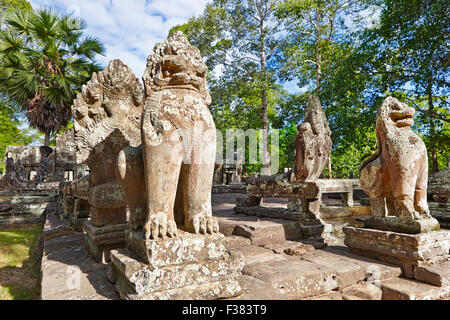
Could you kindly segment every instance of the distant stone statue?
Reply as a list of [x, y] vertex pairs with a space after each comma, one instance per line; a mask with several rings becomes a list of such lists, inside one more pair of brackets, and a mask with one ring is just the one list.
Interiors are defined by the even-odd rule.
[[295, 163], [293, 171], [294, 173], [293, 179], [297, 181], [314, 181], [319, 178], [329, 160], [332, 143], [331, 138], [331, 133], [326, 116], [322, 108], [318, 97], [310, 95], [305, 110], [305, 122], [298, 126], [298, 131], [295, 142]]
[[419, 136], [412, 131], [410, 127], [413, 123], [414, 109], [392, 97], [387, 97], [377, 112], [376, 123], [376, 132], [378, 147], [378, 151], [361, 165], [359, 170], [361, 186], [370, 197], [372, 213], [375, 217], [383, 217], [394, 216], [411, 221], [429, 219], [433, 221], [426, 229], [439, 227], [436, 220], [431, 217], [427, 203], [427, 191], [428, 163], [426, 146]]
[[207, 66], [202, 61], [199, 50], [190, 44], [184, 34], [179, 31], [165, 41], [156, 45], [148, 59], [144, 79], [145, 88], [147, 97], [142, 118], [141, 133], [142, 145], [137, 148], [126, 147], [120, 154], [118, 160], [118, 176], [131, 210], [131, 223], [134, 230], [144, 229], [146, 239], [153, 239], [166, 236], [172, 237], [177, 235], [177, 228], [183, 226], [183, 230], [193, 233], [211, 234], [219, 231], [216, 217], [212, 218], [211, 199], [211, 191], [215, 162], [216, 140], [215, 124], [207, 106], [212, 102], [206, 85]]

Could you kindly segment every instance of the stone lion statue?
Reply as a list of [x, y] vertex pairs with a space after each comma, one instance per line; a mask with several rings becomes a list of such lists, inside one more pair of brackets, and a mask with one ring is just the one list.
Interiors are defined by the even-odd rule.
[[208, 107], [211, 101], [206, 84], [207, 66], [203, 63], [199, 50], [190, 44], [182, 32], [177, 32], [165, 41], [156, 45], [147, 62], [147, 67], [143, 77], [146, 97], [141, 122], [141, 147], [126, 147], [119, 154], [117, 162], [117, 175], [130, 207], [132, 229], [145, 231], [145, 239], [153, 239], [166, 236], [172, 237], [177, 235], [177, 228], [184, 226], [184, 230], [193, 233], [215, 233], [219, 231], [217, 220], [212, 217], [211, 200], [211, 192], [215, 161], [216, 136], [215, 125]]
[[428, 163], [426, 146], [419, 136], [411, 130], [415, 110], [407, 105], [392, 97], [387, 97], [382, 104], [377, 113], [376, 122], [376, 132], [378, 148], [377, 152], [360, 166], [359, 170], [361, 186], [370, 197], [371, 206], [373, 215], [383, 217], [388, 216], [406, 217], [418, 220], [431, 217], [429, 211], [427, 203], [427, 189]]

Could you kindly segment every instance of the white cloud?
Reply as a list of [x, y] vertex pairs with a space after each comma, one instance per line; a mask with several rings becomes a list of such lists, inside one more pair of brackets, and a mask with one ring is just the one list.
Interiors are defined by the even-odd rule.
[[106, 57], [99, 56], [98, 61], [105, 66], [111, 59], [120, 59], [131, 68], [138, 78], [142, 76], [145, 68], [147, 56], [151, 53], [155, 44], [166, 39], [169, 30], [176, 25], [184, 23], [191, 17], [202, 13], [208, 0], [152, 0], [63, 0], [31, 0], [32, 8], [50, 8], [64, 14], [73, 14], [86, 20], [87, 26], [86, 35], [97, 37], [106, 45]]

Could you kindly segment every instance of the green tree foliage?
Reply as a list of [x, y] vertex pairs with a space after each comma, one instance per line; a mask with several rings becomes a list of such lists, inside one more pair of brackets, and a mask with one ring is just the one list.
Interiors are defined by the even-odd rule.
[[[217, 127], [222, 130], [229, 128], [263, 128], [262, 105], [264, 89], [267, 89], [270, 128], [280, 128], [280, 168], [292, 166], [297, 125], [301, 122], [308, 95], [313, 92], [319, 96], [328, 118], [332, 132], [333, 147], [331, 157], [333, 176], [337, 178], [357, 177], [359, 165], [365, 157], [376, 149], [375, 123], [376, 111], [386, 96], [393, 95], [414, 107], [417, 112], [413, 129], [423, 137], [429, 151], [430, 167], [434, 171], [445, 167], [450, 146], [448, 95], [448, 62], [449, 9], [444, 0], [429, 1], [417, 0], [367, 0], [363, 1], [343, 0], [299, 0], [261, 1], [216, 0], [207, 6], [203, 14], [172, 30], [183, 30], [193, 44], [199, 47], [210, 69], [209, 84], [213, 100], [212, 111]], [[258, 32], [258, 8], [261, 4], [270, 6], [270, 18], [263, 33]], [[298, 94], [286, 94], [279, 82], [294, 81], [308, 92]], [[261, 65], [261, 52], [267, 53], [265, 72]], [[266, 45], [261, 47], [261, 35], [265, 35]], [[248, 171], [257, 170], [249, 166]]]
[[33, 141], [33, 137], [26, 130], [22, 130], [19, 128], [20, 122], [16, 119], [14, 111], [7, 105], [7, 102], [0, 100], [0, 173], [4, 173], [4, 158], [5, 154], [6, 146], [11, 145], [24, 145], [28, 144]]
[[[268, 159], [270, 125], [277, 116], [277, 102], [287, 94], [277, 82], [273, 60], [279, 47], [281, 36], [279, 25], [274, 14], [278, 1], [266, 0], [216, 0], [207, 6], [202, 16], [190, 19], [187, 23], [173, 28], [170, 33], [181, 30], [187, 35], [191, 43], [199, 48], [210, 70], [208, 82], [213, 102], [211, 109], [218, 129], [222, 130], [236, 128], [245, 130], [253, 128], [263, 130], [263, 153]], [[263, 170], [267, 174], [269, 169], [266, 165]], [[253, 165], [250, 170], [256, 170]]]
[[17, 10], [25, 11], [29, 11], [33, 10], [29, 2], [24, 0], [0, 0], [0, 25], [3, 25], [5, 17], [7, 16], [7, 14], [11, 12]]
[[31, 11], [17, 10], [8, 15], [5, 20], [6, 29], [0, 32], [0, 89], [10, 102], [26, 111], [27, 118], [31, 126], [38, 129], [45, 134], [45, 145], [49, 145], [51, 133], [59, 130], [68, 124], [71, 116], [71, 104], [76, 94], [84, 83], [90, 78], [92, 73], [101, 69], [95, 62], [95, 54], [104, 54], [104, 47], [98, 39], [90, 37], [83, 37], [83, 30], [86, 25], [82, 19], [58, 15], [52, 11], [44, 10]]
[[[370, 136], [359, 127], [374, 130], [375, 113], [382, 100], [388, 95], [393, 95], [415, 108], [417, 112], [414, 130], [420, 133], [426, 143], [429, 154], [430, 170], [436, 171], [445, 167], [450, 142], [448, 130], [449, 115], [448, 100], [448, 61], [449, 7], [445, 5], [445, 1], [428, 1], [385, 0], [381, 1], [367, 1], [379, 14], [379, 19], [374, 23], [368, 23], [368, 19], [357, 21], [368, 26], [353, 32], [347, 31], [351, 51], [330, 75], [332, 79], [325, 85], [324, 94], [333, 97], [336, 106], [332, 108], [332, 122], [336, 121], [340, 125], [333, 125], [333, 133], [356, 145], [359, 150], [367, 135], [368, 146], [372, 151], [375, 147]], [[354, 115], [353, 119], [347, 115]]]

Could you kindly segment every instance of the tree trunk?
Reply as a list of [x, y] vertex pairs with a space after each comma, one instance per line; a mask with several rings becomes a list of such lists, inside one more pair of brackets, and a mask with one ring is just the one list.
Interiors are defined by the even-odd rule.
[[437, 150], [436, 148], [434, 139], [436, 131], [435, 126], [434, 118], [433, 114], [434, 110], [433, 100], [432, 87], [432, 82], [433, 81], [429, 80], [427, 90], [429, 109], [430, 132], [431, 157], [432, 159], [432, 173], [434, 173], [438, 171], [438, 167]]
[[[321, 66], [322, 62], [321, 49], [321, 34], [318, 28], [317, 33], [316, 54], [316, 92], [319, 97], [321, 87], [322, 71]], [[328, 159], [328, 172], [329, 170], [328, 178], [332, 180], [332, 171], [331, 154]], [[319, 28], [321, 24], [321, 18], [319, 9], [317, 9], [316, 12], [316, 24]]]
[[263, 79], [263, 85], [261, 95], [262, 126], [263, 134], [263, 175], [270, 175], [270, 157], [268, 143], [268, 107], [267, 90], [266, 67], [265, 40], [263, 30], [263, 19], [261, 19], [260, 30], [260, 56], [261, 72]]
[[45, 133], [44, 146], [49, 146], [50, 142], [50, 130], [49, 130]]

